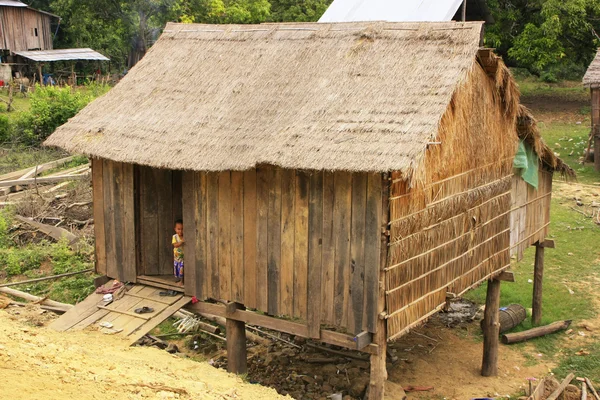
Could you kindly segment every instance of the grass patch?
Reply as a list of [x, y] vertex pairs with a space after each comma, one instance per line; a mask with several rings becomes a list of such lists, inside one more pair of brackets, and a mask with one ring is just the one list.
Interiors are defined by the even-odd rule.
[[557, 83], [550, 83], [544, 82], [534, 77], [529, 77], [524, 79], [519, 79], [518, 82], [521, 93], [524, 98], [531, 97], [545, 97], [558, 100], [574, 102], [589, 102], [589, 91], [582, 86], [581, 82], [575, 81], [565, 81]]
[[3, 174], [14, 171], [31, 167], [58, 159], [66, 156], [65, 152], [54, 149], [25, 147], [23, 146], [7, 146], [9, 147], [0, 148], [0, 174]]

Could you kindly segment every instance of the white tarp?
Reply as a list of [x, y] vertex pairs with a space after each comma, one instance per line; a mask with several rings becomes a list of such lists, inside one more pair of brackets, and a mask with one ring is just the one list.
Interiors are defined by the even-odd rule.
[[458, 10], [463, 1], [461, 0], [334, 0], [319, 21], [324, 23], [335, 22], [385, 21], [394, 22], [423, 22], [450, 21]]

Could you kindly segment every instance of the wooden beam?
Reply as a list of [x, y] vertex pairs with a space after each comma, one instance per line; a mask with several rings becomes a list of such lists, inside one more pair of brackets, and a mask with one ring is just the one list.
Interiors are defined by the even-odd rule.
[[88, 178], [89, 173], [78, 175], [54, 176], [35, 178], [31, 178], [19, 180], [9, 180], [0, 182], [1, 187], [2, 186], [25, 185], [40, 184], [60, 182], [68, 180], [70, 181], [75, 180], [83, 180]]
[[[227, 318], [226, 321], [226, 335], [227, 357], [227, 368], [228, 372], [238, 374], [243, 374], [247, 373], [247, 360], [246, 339], [245, 322]], [[229, 303], [235, 305], [236, 308], [243, 309], [243, 306], [236, 303]]]
[[354, 337], [353, 339], [356, 343], [356, 350], [360, 350], [372, 343], [372, 334], [366, 331], [363, 331]]
[[542, 316], [543, 275], [544, 263], [544, 247], [538, 243], [536, 246], [534, 269], [533, 296], [532, 305], [532, 321], [533, 325], [537, 325], [541, 324]]
[[547, 239], [540, 243], [541, 248], [542, 247], [547, 248], [555, 248], [555, 241], [550, 239]]
[[515, 280], [514, 273], [511, 271], [505, 271], [503, 272], [495, 278], [496, 280], [510, 282], [515, 282]]
[[[234, 313], [227, 314], [225, 306], [218, 304], [203, 302], [199, 302], [194, 304], [189, 304], [185, 307], [193, 312], [212, 315], [223, 318], [227, 318], [244, 322], [251, 325], [254, 325], [294, 335], [305, 338], [310, 338], [307, 326], [302, 324], [259, 314], [250, 311], [237, 309]], [[322, 329], [320, 332], [320, 341], [329, 344], [350, 349], [357, 350], [357, 343], [352, 336], [337, 332]], [[359, 350], [365, 353], [372, 354], [378, 354], [379, 350], [376, 344], [371, 343]]]
[[576, 376], [572, 373], [570, 373], [563, 381], [559, 386], [550, 396], [545, 399], [548, 400], [557, 400], [562, 393], [563, 393], [565, 389], [570, 383], [574, 378]]
[[486, 377], [497, 376], [498, 370], [499, 327], [500, 287], [501, 281], [492, 279], [488, 281], [483, 328], [484, 342], [482, 368], [481, 374]]

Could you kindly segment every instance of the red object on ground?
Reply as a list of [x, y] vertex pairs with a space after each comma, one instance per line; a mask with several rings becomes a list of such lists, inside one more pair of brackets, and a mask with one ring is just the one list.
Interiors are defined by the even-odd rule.
[[198, 303], [200, 301], [195, 297], [197, 296], [193, 296], [191, 300], [191, 303], [194, 304]]

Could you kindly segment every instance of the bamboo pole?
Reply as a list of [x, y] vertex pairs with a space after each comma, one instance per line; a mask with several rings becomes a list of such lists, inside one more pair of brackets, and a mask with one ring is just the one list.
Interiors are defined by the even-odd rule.
[[85, 269], [87, 270], [80, 271], [61, 274], [33, 279], [17, 282], [13, 282], [2, 284], [0, 284], [0, 288], [19, 285], [39, 282], [43, 281], [56, 279], [69, 276], [86, 273], [95, 271], [92, 269]]

